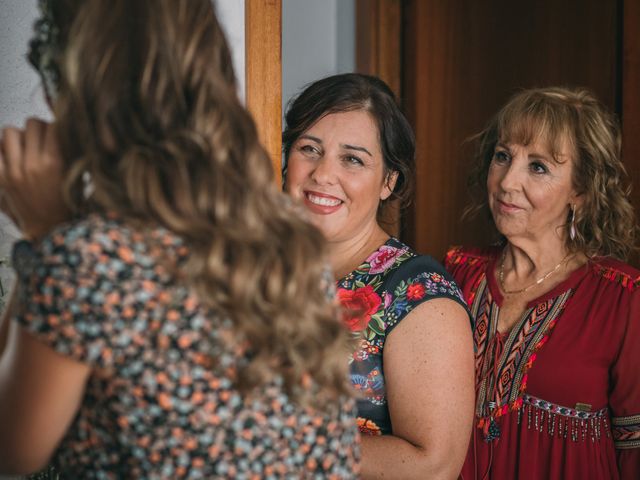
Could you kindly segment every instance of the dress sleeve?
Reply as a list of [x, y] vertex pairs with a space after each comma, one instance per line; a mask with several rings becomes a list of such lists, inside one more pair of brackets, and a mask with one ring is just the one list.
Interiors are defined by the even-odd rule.
[[98, 245], [79, 235], [78, 231], [57, 232], [43, 240], [39, 247], [33, 251], [32, 268], [28, 274], [19, 279], [18, 301], [12, 318], [37, 339], [59, 353], [78, 361], [108, 367], [112, 364], [116, 327], [107, 318], [108, 308], [118, 301], [118, 294], [113, 285], [118, 283], [111, 281], [102, 273], [102, 265], [97, 264], [98, 257], [107, 258]]
[[631, 299], [629, 305], [627, 326], [620, 351], [611, 371], [612, 391], [610, 397], [610, 405], [612, 412], [612, 432], [617, 454], [620, 478], [640, 478], [640, 289], [636, 288], [630, 293]]
[[416, 256], [403, 263], [392, 275], [386, 283], [383, 293], [387, 323], [386, 332], [387, 336], [399, 322], [415, 308], [424, 302], [437, 298], [447, 298], [460, 304], [469, 313], [467, 306], [457, 285], [441, 264], [429, 256]]

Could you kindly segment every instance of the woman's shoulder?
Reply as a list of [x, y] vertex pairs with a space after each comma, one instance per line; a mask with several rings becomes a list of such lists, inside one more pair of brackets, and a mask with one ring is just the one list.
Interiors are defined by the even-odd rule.
[[610, 257], [595, 257], [589, 262], [590, 270], [594, 276], [598, 280], [632, 292], [640, 291], [640, 270], [620, 260]]
[[127, 220], [113, 213], [92, 213], [59, 225], [50, 232], [40, 243], [39, 248], [44, 255], [59, 254], [70, 252], [81, 255], [86, 260], [94, 257], [108, 255], [127, 255], [128, 251], [134, 249], [138, 252], [145, 252], [147, 246], [154, 244], [161, 245], [165, 252], [173, 247], [180, 247], [184, 245], [181, 238], [158, 225], [143, 225]]
[[445, 268], [449, 271], [463, 265], [474, 267], [484, 266], [497, 257], [501, 249], [499, 246], [479, 247], [474, 247], [452, 246], [447, 252], [445, 256], [444, 263]]
[[118, 218], [112, 215], [93, 213], [86, 215], [72, 219], [55, 227], [49, 234], [44, 237], [41, 243], [43, 249], [60, 248], [65, 247], [69, 248], [87, 245], [104, 235], [113, 232], [121, 232], [126, 231]]
[[405, 258], [390, 275], [385, 283], [385, 290], [399, 295], [408, 294], [411, 298], [418, 291], [422, 292], [418, 299], [426, 295], [430, 298], [441, 296], [451, 297], [457, 300], [463, 298], [455, 281], [451, 275], [438, 260], [429, 255], [421, 254], [411, 251], [412, 255]]
[[418, 274], [435, 274], [447, 277], [449, 276], [442, 263], [437, 260], [430, 255], [426, 254], [420, 254], [404, 243], [392, 237], [385, 245], [391, 246], [398, 252], [395, 263], [390, 271], [390, 277], [399, 278], [414, 276]]

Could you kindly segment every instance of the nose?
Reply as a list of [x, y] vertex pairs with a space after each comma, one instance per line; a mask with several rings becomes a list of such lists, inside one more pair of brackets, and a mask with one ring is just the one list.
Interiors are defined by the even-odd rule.
[[513, 191], [517, 191], [522, 184], [521, 179], [521, 172], [519, 168], [512, 162], [502, 170], [502, 176], [499, 183], [501, 189], [505, 192]]
[[331, 185], [336, 183], [337, 179], [336, 162], [334, 162], [330, 156], [325, 154], [316, 161], [313, 171], [311, 173], [312, 180], [319, 185]]

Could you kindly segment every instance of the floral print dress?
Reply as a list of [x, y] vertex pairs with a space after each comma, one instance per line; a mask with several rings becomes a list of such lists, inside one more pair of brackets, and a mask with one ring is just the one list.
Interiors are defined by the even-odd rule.
[[356, 477], [359, 464], [359, 440], [353, 401], [347, 397], [326, 412], [303, 407], [288, 397], [279, 378], [248, 397], [235, 388], [235, 372], [247, 359], [247, 353], [235, 346], [233, 323], [204, 303], [182, 277], [191, 250], [181, 237], [159, 226], [132, 225], [115, 216], [93, 215], [56, 228], [34, 251], [34, 270], [21, 280], [22, 301], [13, 318], [38, 341], [65, 356], [93, 367], [79, 410], [51, 460], [63, 479], [174, 479], [181, 478], [202, 479], [343, 479]]
[[386, 398], [383, 363], [383, 351], [386, 338], [401, 321], [416, 307], [426, 301], [436, 298], [449, 298], [466, 307], [461, 292], [453, 280], [440, 264], [431, 257], [419, 255], [395, 238], [391, 238], [367, 258], [361, 265], [338, 281], [338, 297], [343, 307], [347, 327], [360, 339], [358, 348], [350, 357], [351, 382], [362, 396], [357, 402], [358, 412], [358, 423], [361, 433], [371, 435], [393, 434]]

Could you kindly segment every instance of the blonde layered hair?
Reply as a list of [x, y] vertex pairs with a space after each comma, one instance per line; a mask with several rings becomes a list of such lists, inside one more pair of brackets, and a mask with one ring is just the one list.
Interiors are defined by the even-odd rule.
[[[283, 378], [287, 392], [302, 403], [347, 393], [347, 340], [327, 291], [325, 249], [320, 233], [293, 211], [288, 200], [275, 185], [269, 159], [258, 140], [254, 123], [238, 99], [229, 49], [209, 0], [48, 0], [54, 24], [60, 27], [51, 54], [59, 74], [58, 90], [52, 97], [60, 145], [68, 167], [66, 191], [71, 206], [80, 211], [113, 211], [136, 222], [159, 224], [183, 237], [191, 249], [185, 280], [195, 288], [203, 302], [232, 321], [239, 341], [248, 346], [248, 364], [238, 372], [240, 386], [246, 390], [261, 386], [277, 376]], [[94, 190], [89, 199], [84, 195], [87, 172]]]
[[[568, 141], [573, 153], [574, 166], [573, 183], [576, 192], [584, 198], [582, 206], [575, 213], [576, 236], [572, 241], [567, 234], [567, 246], [570, 251], [580, 251], [589, 256], [602, 255], [625, 259], [635, 247], [637, 229], [633, 209], [629, 199], [630, 188], [625, 169], [620, 159], [621, 147], [621, 136], [618, 122], [594, 96], [590, 91], [580, 88], [549, 87], [545, 88], [524, 90], [514, 95], [494, 117], [483, 131], [473, 138], [477, 143], [476, 156], [468, 183], [473, 196], [472, 203], [465, 213], [470, 216], [483, 210], [490, 218], [487, 199], [487, 176], [497, 142], [509, 142], [527, 145], [539, 140], [547, 145], [556, 162], [565, 161], [560, 158], [562, 142]], [[570, 215], [564, 228], [570, 229]]]

